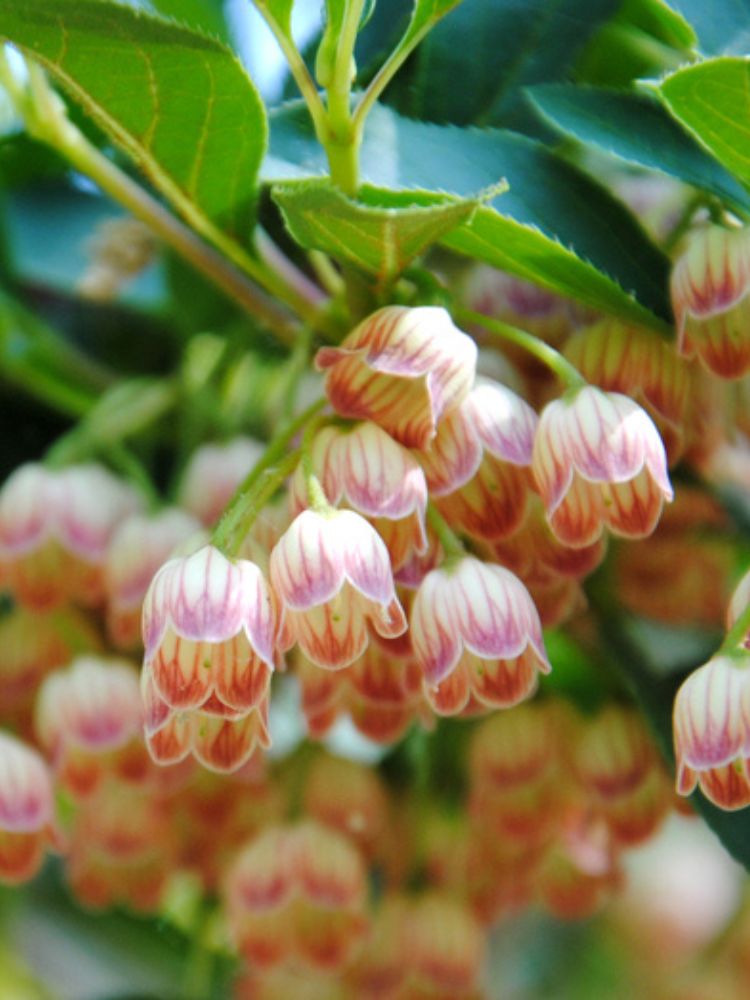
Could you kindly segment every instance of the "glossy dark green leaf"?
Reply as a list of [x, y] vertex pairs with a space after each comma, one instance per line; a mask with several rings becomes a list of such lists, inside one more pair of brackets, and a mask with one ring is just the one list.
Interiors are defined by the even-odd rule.
[[[621, 204], [588, 177], [536, 142], [511, 132], [440, 127], [405, 119], [380, 106], [369, 117], [362, 148], [362, 180], [378, 188], [411, 192], [415, 202], [428, 205], [446, 193], [469, 199], [506, 177], [511, 189], [497, 201], [477, 209], [471, 220], [442, 239], [450, 247], [607, 312], [662, 329], [670, 311], [666, 295], [668, 263]], [[289, 106], [272, 115], [270, 154], [264, 166], [264, 178], [271, 182], [325, 174], [325, 161], [311, 134], [306, 112], [298, 106]]]
[[659, 90], [669, 109], [713, 154], [721, 163], [746, 185], [750, 187], [750, 64], [746, 59], [719, 57], [677, 71], [666, 78], [660, 85]]
[[661, 171], [720, 198], [733, 208], [750, 209], [750, 196], [729, 172], [682, 128], [674, 120], [659, 103], [645, 96], [631, 93], [558, 84], [533, 87], [529, 92], [534, 104], [549, 122], [566, 134], [628, 162], [647, 168]]
[[523, 132], [531, 120], [523, 95], [523, 88], [534, 83], [562, 79], [566, 77], [587, 40], [599, 25], [617, 10], [620, 0], [596, 0], [583, 4], [578, 0], [465, 0], [444, 21], [433, 29], [388, 92], [388, 99], [401, 113], [438, 122], [496, 124], [511, 125]]
[[115, 142], [131, 154], [161, 192], [185, 215], [197, 213], [214, 220], [238, 237], [245, 238], [253, 221], [257, 173], [266, 143], [265, 109], [254, 87], [234, 55], [220, 43], [171, 22], [158, 20], [125, 6], [89, 0], [0, 0], [0, 36], [40, 62]]
[[272, 193], [295, 240], [305, 248], [323, 250], [341, 262], [353, 264], [375, 277], [379, 286], [383, 287], [394, 279], [418, 256], [439, 239], [469, 219], [479, 204], [479, 200], [444, 197], [433, 205], [413, 204], [409, 198], [372, 190], [367, 195], [367, 201], [350, 199], [327, 181], [312, 180], [274, 186]]

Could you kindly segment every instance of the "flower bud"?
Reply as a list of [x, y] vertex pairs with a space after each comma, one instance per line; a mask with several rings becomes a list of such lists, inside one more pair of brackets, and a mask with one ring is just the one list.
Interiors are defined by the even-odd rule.
[[239, 437], [222, 444], [207, 444], [200, 447], [193, 453], [185, 469], [179, 488], [178, 503], [209, 528], [219, 517], [237, 489], [263, 454], [264, 446], [259, 442], [247, 437]]

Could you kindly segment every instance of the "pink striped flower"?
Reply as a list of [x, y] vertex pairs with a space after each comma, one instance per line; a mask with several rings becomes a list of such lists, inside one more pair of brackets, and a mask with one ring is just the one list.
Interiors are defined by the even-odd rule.
[[570, 390], [562, 397], [550, 403], [542, 413], [533, 449], [533, 470], [552, 530], [564, 544], [574, 547], [588, 546], [599, 538], [605, 524], [616, 534], [634, 538], [648, 536], [656, 526], [665, 500], [671, 500], [673, 495], [668, 475], [665, 450], [656, 428], [644, 410], [626, 396], [587, 386]]
[[43, 860], [45, 848], [52, 838], [54, 799], [51, 779], [45, 763], [35, 750], [6, 733], [0, 731], [0, 882], [16, 884], [29, 880], [36, 874]]
[[394, 637], [404, 632], [407, 626], [405, 615], [396, 595], [388, 552], [382, 539], [366, 520], [352, 511], [330, 509], [322, 514], [308, 509], [297, 517], [272, 551], [270, 562], [271, 583], [282, 604], [282, 648], [290, 648], [296, 641], [308, 658], [320, 666], [335, 670], [348, 666], [363, 653], [368, 643], [368, 624], [383, 637]]
[[750, 770], [747, 762], [750, 757], [750, 654], [739, 652], [730, 655], [717, 654], [710, 661], [691, 673], [678, 690], [674, 708], [674, 737], [677, 762], [677, 790], [682, 795], [689, 795], [697, 785], [708, 799], [723, 810], [734, 810], [750, 805]]
[[141, 636], [141, 616], [143, 600], [155, 573], [180, 544], [201, 530], [201, 525], [194, 517], [177, 508], [168, 508], [151, 515], [136, 514], [126, 519], [116, 530], [107, 549], [105, 564], [105, 584], [108, 598], [107, 621], [109, 635], [116, 646], [131, 650], [139, 644]]
[[466, 708], [471, 694], [483, 705], [495, 707], [510, 706], [529, 696], [535, 688], [539, 672], [550, 672], [539, 617], [530, 595], [518, 578], [504, 568], [468, 556], [427, 574], [416, 595], [411, 614], [411, 637], [414, 654], [424, 674], [426, 695], [441, 714], [455, 714]]
[[452, 526], [482, 540], [493, 540], [510, 536], [523, 522], [532, 483], [530, 471], [537, 416], [527, 403], [504, 385], [483, 379], [472, 390], [461, 405], [442, 422], [431, 448], [420, 457], [435, 504]]
[[222, 703], [216, 695], [210, 695], [198, 709], [176, 710], [163, 699], [154, 680], [152, 665], [146, 663], [141, 674], [141, 690], [145, 718], [144, 727], [147, 747], [152, 758], [158, 764], [171, 765], [184, 761], [191, 755], [207, 769], [219, 773], [230, 773], [239, 770], [248, 762], [257, 748], [269, 749], [271, 742], [268, 727], [268, 715], [270, 691], [270, 671], [265, 674], [265, 686], [256, 699], [255, 705], [248, 710], [234, 710]]
[[370, 315], [346, 337], [339, 347], [321, 347], [316, 356], [316, 368], [326, 372], [326, 392], [334, 409], [345, 417], [373, 420], [405, 446], [425, 449], [435, 435], [437, 426], [443, 415], [458, 405], [468, 392], [474, 379], [477, 351], [474, 341], [455, 327], [448, 313], [443, 308], [388, 306]]
[[265, 695], [274, 662], [276, 615], [274, 601], [262, 573], [254, 563], [241, 559], [230, 561], [216, 548], [208, 544], [190, 556], [169, 560], [156, 574], [145, 597], [143, 611], [144, 663], [152, 670], [155, 687], [167, 705], [176, 710], [199, 709], [213, 697], [230, 710], [242, 713], [256, 707]]
[[56, 671], [46, 679], [40, 689], [36, 704], [35, 727], [40, 744], [50, 754], [59, 782], [78, 799], [92, 794], [107, 773], [138, 784], [146, 778], [147, 762], [140, 739], [142, 713], [137, 672], [134, 666], [125, 661], [81, 655], [67, 669]]
[[291, 958], [311, 967], [334, 971], [344, 966], [360, 943], [367, 924], [365, 913], [367, 885], [364, 863], [354, 845], [339, 833], [310, 820], [295, 826], [271, 827], [252, 840], [237, 856], [226, 877], [225, 897], [229, 927], [239, 951], [255, 965], [266, 968]]
[[104, 598], [103, 564], [107, 546], [115, 529], [122, 519], [139, 508], [141, 500], [132, 489], [99, 466], [85, 465], [53, 470], [36, 463], [28, 463], [15, 470], [0, 491], [0, 564], [4, 569], [8, 586], [20, 602], [39, 610], [50, 608], [68, 599], [90, 605], [97, 605]]
[[685, 252], [675, 264], [671, 279], [671, 297], [677, 325], [678, 347], [682, 354], [691, 357], [697, 354], [703, 365], [714, 374], [724, 378], [739, 378], [750, 370], [750, 228], [728, 229], [712, 225], [706, 225], [690, 234]]
[[[427, 499], [427, 487], [423, 470], [410, 452], [374, 423], [365, 421], [349, 429], [326, 427], [316, 435], [311, 448], [312, 467], [330, 503], [338, 507], [343, 501], [347, 506], [368, 517], [386, 543], [394, 569], [400, 568], [413, 555], [422, 555], [427, 549], [425, 514]], [[292, 484], [295, 512], [299, 513], [308, 505], [302, 469], [299, 465]]]

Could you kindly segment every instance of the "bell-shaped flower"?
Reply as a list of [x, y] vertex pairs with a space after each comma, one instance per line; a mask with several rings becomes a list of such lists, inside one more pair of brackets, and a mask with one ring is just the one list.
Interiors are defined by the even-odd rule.
[[605, 318], [579, 331], [565, 345], [564, 354], [589, 382], [604, 390], [622, 393], [632, 398], [645, 408], [654, 421], [664, 441], [671, 464], [681, 456], [684, 446], [684, 422], [689, 399], [690, 379], [688, 367], [675, 351], [672, 344], [654, 332], [611, 318]]
[[426, 472], [430, 492], [438, 509], [453, 527], [480, 539], [493, 540], [511, 535], [523, 521], [532, 484], [530, 470], [537, 417], [532, 408], [519, 396], [500, 383], [482, 379], [471, 391], [459, 408], [448, 415], [440, 426], [431, 448], [419, 457]]
[[370, 767], [355, 761], [321, 754], [314, 759], [306, 775], [303, 805], [306, 814], [326, 826], [338, 830], [356, 843], [366, 858], [372, 859], [386, 830], [388, 819], [388, 801], [385, 788], [377, 773]]
[[290, 827], [273, 827], [264, 831], [241, 851], [226, 874], [225, 895], [229, 929], [242, 955], [261, 967], [271, 967], [292, 957], [313, 968], [337, 970], [347, 963], [360, 943], [366, 927], [365, 908], [367, 889], [364, 864], [357, 851], [345, 837], [314, 822], [309, 821]]
[[589, 546], [599, 538], [605, 525], [618, 535], [635, 538], [648, 536], [656, 526], [665, 500], [671, 500], [673, 495], [668, 475], [665, 450], [656, 428], [644, 410], [626, 396], [587, 386], [569, 390], [564, 396], [548, 404], [541, 416], [533, 450], [533, 470], [552, 530], [564, 544], [574, 547]]
[[38, 740], [51, 757], [58, 781], [73, 795], [79, 798], [91, 795], [107, 774], [137, 784], [146, 780], [148, 770], [147, 759], [140, 738], [142, 712], [137, 671], [129, 662], [81, 655], [66, 670], [58, 670], [46, 678], [39, 691], [36, 706], [35, 727]]
[[15, 470], [0, 491], [0, 564], [8, 586], [19, 602], [40, 611], [70, 600], [89, 605], [98, 605], [104, 597], [103, 564], [108, 543], [121, 520], [138, 509], [141, 501], [134, 491], [103, 468], [95, 465], [72, 466], [57, 470], [35, 463], [28, 463]]
[[307, 510], [298, 516], [273, 549], [270, 561], [270, 581], [282, 605], [282, 648], [290, 648], [296, 641], [308, 658], [320, 666], [334, 670], [348, 666], [362, 654], [368, 645], [368, 624], [383, 637], [395, 637], [404, 632], [407, 626], [405, 615], [396, 595], [388, 552], [382, 539], [366, 520], [353, 511], [331, 509], [321, 512]]
[[428, 574], [416, 594], [411, 613], [411, 639], [415, 657], [425, 676], [425, 694], [447, 715], [457, 710], [442, 703], [442, 686], [454, 687], [465, 674], [468, 687], [479, 702], [492, 707], [508, 707], [530, 695], [536, 686], [538, 673], [551, 670], [544, 647], [539, 617], [528, 591], [516, 576], [502, 567], [466, 556]]
[[414, 903], [405, 928], [410, 953], [409, 966], [414, 985], [430, 994], [434, 991], [455, 998], [468, 998], [474, 994], [478, 982], [485, 951], [485, 933], [466, 903], [435, 891], [423, 895]]
[[217, 695], [210, 695], [199, 708], [175, 710], [163, 699], [154, 680], [152, 664], [146, 663], [141, 674], [141, 691], [144, 708], [144, 725], [146, 744], [152, 758], [157, 764], [172, 765], [185, 761], [191, 755], [209, 771], [225, 774], [237, 771], [247, 763], [258, 748], [268, 749], [271, 744], [268, 722], [271, 672], [265, 672], [265, 687], [254, 695], [256, 699], [254, 706], [246, 710], [235, 710], [220, 701]]
[[164, 564], [153, 579], [144, 601], [143, 611], [144, 663], [151, 668], [155, 686], [161, 697], [170, 708], [180, 711], [200, 709], [212, 696], [233, 712], [244, 713], [257, 706], [266, 693], [270, 674], [273, 669], [276, 632], [276, 615], [273, 597], [259, 568], [247, 559], [230, 560], [214, 547], [207, 545], [187, 557], [172, 559]]
[[46, 848], [53, 839], [52, 830], [54, 803], [52, 783], [46, 764], [35, 750], [8, 734], [0, 731], [0, 883], [17, 884], [31, 879], [41, 866]]
[[697, 355], [704, 366], [714, 374], [724, 378], [738, 378], [750, 371], [750, 239], [750, 227], [731, 229], [713, 225], [705, 225], [689, 234], [685, 251], [674, 265], [670, 284], [672, 303], [677, 326], [678, 347], [682, 354], [691, 357]]
[[742, 650], [729, 655], [719, 653], [689, 675], [677, 692], [673, 717], [675, 752], [677, 768], [677, 791], [682, 795], [689, 795], [698, 786], [708, 799], [723, 810], [734, 810], [750, 805], [750, 771], [748, 765], [750, 754], [750, 655]]
[[448, 313], [443, 308], [388, 306], [365, 318], [337, 347], [322, 347], [315, 357], [316, 368], [326, 372], [325, 389], [332, 406], [343, 417], [373, 420], [404, 446], [425, 449], [434, 437], [439, 420], [466, 396], [474, 380], [477, 351], [474, 341], [455, 327]]
[[[422, 469], [412, 454], [372, 421], [355, 424], [352, 428], [325, 427], [317, 434], [311, 445], [310, 456], [313, 473], [317, 476], [330, 503], [338, 507], [342, 503], [368, 518], [386, 543], [394, 569], [401, 568], [413, 554], [422, 555], [427, 549], [425, 514], [427, 499], [427, 486]], [[308, 506], [303, 470], [300, 464], [292, 480], [293, 508], [296, 514]]]
[[225, 443], [201, 445], [192, 455], [185, 469], [179, 486], [178, 503], [207, 527], [211, 527], [220, 516], [237, 489], [264, 453], [264, 444], [247, 437], [237, 437]]

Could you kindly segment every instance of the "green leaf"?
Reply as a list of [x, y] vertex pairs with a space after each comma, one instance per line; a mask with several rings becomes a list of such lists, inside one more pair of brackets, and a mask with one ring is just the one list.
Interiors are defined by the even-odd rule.
[[666, 78], [659, 86], [660, 92], [670, 110], [714, 155], [727, 168], [745, 185], [750, 186], [750, 63], [744, 59], [721, 57], [679, 70]]
[[225, 43], [229, 43], [229, 33], [223, 11], [223, 5], [222, 0], [151, 0], [151, 5], [157, 13], [173, 19], [189, 27], [216, 38]]
[[673, 120], [662, 106], [648, 97], [631, 93], [558, 84], [536, 86], [529, 91], [532, 101], [549, 122], [566, 134], [588, 145], [594, 146], [623, 160], [650, 169], [659, 170], [718, 197], [734, 208], [750, 210], [750, 197], [738, 182], [683, 129]]
[[[511, 188], [496, 204], [480, 206], [469, 221], [442, 238], [446, 245], [604, 311], [663, 330], [670, 311], [666, 292], [668, 263], [623, 206], [589, 178], [537, 142], [507, 131], [448, 128], [407, 120], [378, 105], [368, 118], [361, 154], [362, 181], [379, 188], [411, 192], [415, 204], [430, 204], [442, 193], [470, 199], [505, 177]], [[312, 135], [304, 109], [294, 104], [272, 114], [270, 153], [264, 165], [264, 177], [269, 183], [326, 174], [325, 160]]]
[[480, 201], [443, 196], [436, 204], [423, 206], [413, 203], [410, 197], [371, 189], [363, 191], [358, 201], [348, 198], [329, 182], [314, 180], [274, 186], [272, 193], [295, 240], [306, 248], [323, 250], [338, 260], [352, 264], [375, 276], [381, 289], [398, 276], [408, 264], [444, 235], [468, 220]]
[[113, 140], [131, 154], [161, 192], [188, 218], [197, 211], [240, 238], [246, 238], [253, 221], [257, 174], [266, 144], [265, 109], [254, 87], [233, 54], [219, 43], [175, 24], [149, 17], [131, 8], [92, 0], [23, 0], [0, 0], [0, 39], [10, 41], [49, 70]]
[[747, 52], [750, 41], [750, 5], [744, 0], [669, 0], [669, 6], [679, 13], [694, 29], [702, 52], [709, 55], [728, 53], [741, 54]]
[[416, 0], [412, 17], [402, 44], [410, 43], [412, 39], [428, 30], [460, 3], [463, 0]]
[[[447, 19], [433, 29], [388, 91], [388, 99], [402, 114], [435, 122], [503, 124], [525, 131], [530, 120], [523, 95], [524, 86], [567, 77], [582, 47], [598, 26], [615, 12], [621, 0], [591, 0], [584, 4], [577, 0], [465, 0]], [[427, 2], [417, 6], [409, 32], [424, 23], [434, 7], [446, 5]]]

